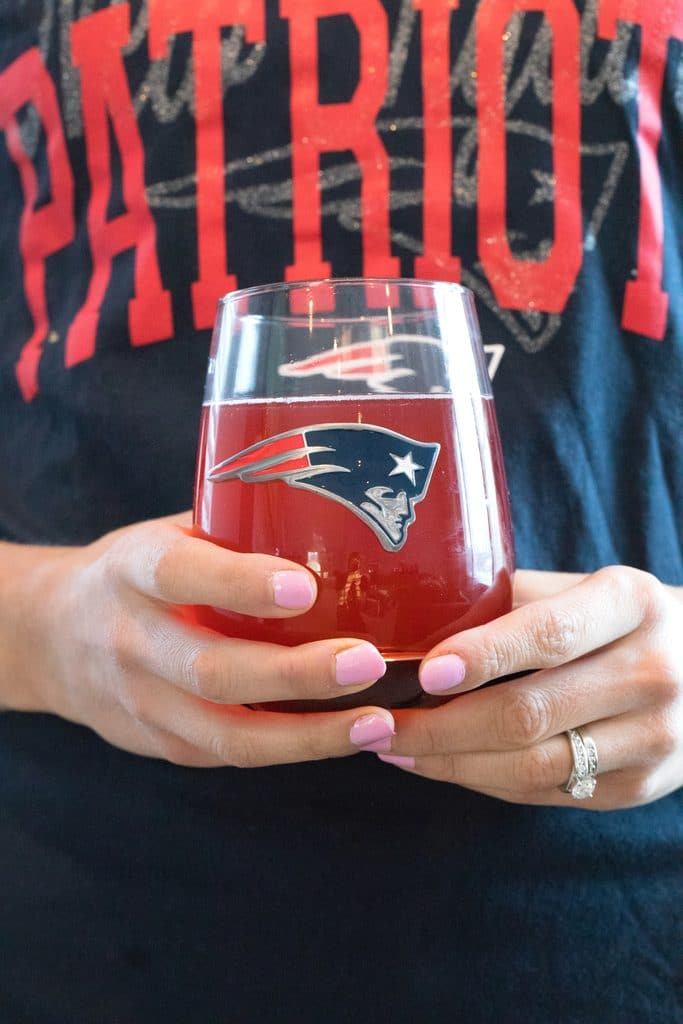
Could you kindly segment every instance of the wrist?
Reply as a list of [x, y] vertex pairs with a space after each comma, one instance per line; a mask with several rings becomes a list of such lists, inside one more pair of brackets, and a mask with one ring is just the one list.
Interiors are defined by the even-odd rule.
[[72, 550], [68, 548], [46, 547], [1, 543], [0, 548], [0, 710], [44, 712], [52, 710], [49, 696], [52, 672], [50, 652], [51, 645], [49, 623], [51, 619], [53, 594], [60, 565]]

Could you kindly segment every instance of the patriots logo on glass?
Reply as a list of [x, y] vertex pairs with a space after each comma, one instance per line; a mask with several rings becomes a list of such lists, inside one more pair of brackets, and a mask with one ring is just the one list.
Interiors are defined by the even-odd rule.
[[276, 435], [249, 447], [212, 467], [207, 479], [214, 483], [237, 479], [247, 483], [259, 483], [282, 480], [291, 486], [312, 491], [344, 505], [370, 527], [387, 551], [399, 551], [406, 542], [408, 528], [415, 519], [415, 505], [425, 498], [440, 448], [439, 443], [424, 443], [387, 429], [369, 424], [320, 424]]

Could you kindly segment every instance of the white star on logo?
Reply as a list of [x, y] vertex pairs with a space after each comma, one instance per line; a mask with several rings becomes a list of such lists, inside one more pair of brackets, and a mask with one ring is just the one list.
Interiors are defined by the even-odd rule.
[[409, 479], [412, 485], [416, 484], [415, 476], [415, 472], [424, 467], [414, 462], [412, 450], [407, 455], [400, 457], [390, 452], [391, 457], [396, 463], [395, 468], [390, 471], [389, 476], [403, 474]]

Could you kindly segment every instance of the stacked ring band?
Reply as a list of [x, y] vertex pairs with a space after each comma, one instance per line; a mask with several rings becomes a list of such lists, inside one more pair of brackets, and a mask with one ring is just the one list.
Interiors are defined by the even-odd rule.
[[569, 778], [564, 789], [576, 800], [591, 798], [594, 794], [597, 782], [598, 762], [597, 748], [592, 738], [576, 729], [569, 729], [566, 733], [572, 751], [573, 765]]

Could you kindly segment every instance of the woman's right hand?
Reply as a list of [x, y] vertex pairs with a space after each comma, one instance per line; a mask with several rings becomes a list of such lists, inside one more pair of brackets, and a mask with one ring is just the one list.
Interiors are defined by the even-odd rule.
[[244, 705], [297, 699], [320, 700], [363, 690], [384, 674], [385, 664], [373, 645], [353, 639], [329, 639], [292, 648], [223, 637], [183, 619], [183, 606], [204, 604], [256, 616], [287, 617], [306, 611], [316, 598], [316, 579], [305, 568], [279, 558], [230, 551], [190, 534], [188, 514], [128, 526], [82, 548], [36, 549], [7, 546], [16, 556], [16, 587], [11, 587], [6, 560], [0, 587], [0, 638], [6, 650], [0, 662], [12, 687], [0, 686], [0, 701], [8, 708], [48, 711], [92, 728], [110, 743], [129, 751], [191, 766], [255, 766], [343, 756], [360, 749], [382, 749], [394, 726], [390, 713], [378, 707], [300, 714], [253, 709]]

